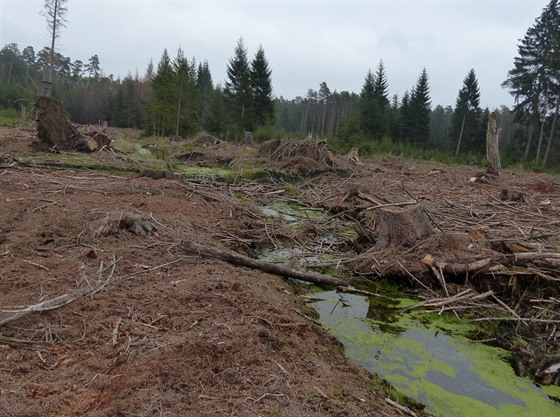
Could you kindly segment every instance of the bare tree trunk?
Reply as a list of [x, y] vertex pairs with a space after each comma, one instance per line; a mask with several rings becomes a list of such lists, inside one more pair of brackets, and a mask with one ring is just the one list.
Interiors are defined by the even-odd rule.
[[302, 134], [305, 134], [307, 129], [307, 123], [309, 106], [308, 103], [305, 107], [305, 111], [302, 114], [302, 116], [300, 126], [300, 130]]
[[541, 150], [543, 137], [544, 135], [544, 128], [546, 120], [546, 115], [544, 115], [541, 123], [541, 127], [539, 137], [538, 143], [537, 152], [535, 159], [535, 163], [539, 164]]
[[496, 117], [495, 113], [493, 111], [489, 116], [487, 128], [486, 140], [487, 158], [487, 173], [495, 175], [499, 175], [501, 164], [499, 150], [499, 139], [500, 129], [497, 128]]
[[547, 164], [550, 149], [554, 136], [557, 119], [560, 108], [560, 96], [558, 96], [556, 102], [556, 106], [553, 120], [547, 146], [543, 160], [543, 166]]
[[461, 143], [464, 130], [465, 123], [466, 119], [466, 112], [465, 112], [463, 117], [461, 130], [460, 133], [457, 146], [455, 155], [457, 156], [459, 153]]
[[529, 156], [530, 150], [532, 146], [533, 137], [534, 127], [532, 122], [530, 122], [528, 127], [527, 130], [528, 130], [527, 135], [528, 137], [523, 160], [525, 161], [527, 160]]
[[57, 27], [58, 5], [58, 0], [55, 0], [54, 4], [54, 8], [52, 30], [52, 35], [50, 55], [50, 62], [48, 74], [48, 81], [52, 83], [53, 79], [54, 63], [54, 51]]
[[181, 108], [182, 88], [182, 82], [181, 80], [180, 86], [178, 102], [177, 111], [176, 125], [175, 134], [177, 137], [179, 134], [179, 125]]

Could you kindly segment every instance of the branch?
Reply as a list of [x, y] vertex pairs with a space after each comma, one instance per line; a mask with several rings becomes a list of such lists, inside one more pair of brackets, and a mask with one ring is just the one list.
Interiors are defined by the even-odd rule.
[[34, 312], [43, 312], [59, 308], [71, 303], [83, 296], [92, 295], [104, 288], [113, 276], [117, 261], [113, 258], [112, 269], [107, 279], [93, 287], [85, 288], [49, 299], [37, 304], [32, 305], [0, 320], [0, 326], [2, 326], [13, 321], [17, 320]]
[[260, 270], [269, 273], [281, 276], [319, 284], [326, 284], [330, 285], [348, 287], [349, 285], [348, 281], [325, 275], [313, 272], [309, 272], [301, 271], [275, 264], [251, 258], [246, 257], [237, 253], [230, 252], [210, 247], [193, 242], [184, 240], [180, 243], [179, 248], [184, 252], [210, 258], [216, 258], [227, 262], [234, 265], [240, 265], [251, 268]]

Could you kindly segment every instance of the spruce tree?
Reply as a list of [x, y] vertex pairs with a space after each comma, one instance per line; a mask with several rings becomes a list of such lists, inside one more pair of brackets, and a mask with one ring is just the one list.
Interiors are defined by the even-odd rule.
[[480, 135], [481, 114], [480, 103], [480, 93], [476, 76], [474, 69], [471, 69], [464, 80], [463, 85], [458, 94], [455, 110], [453, 114], [453, 136], [457, 142], [455, 154], [458, 155], [461, 149], [477, 153], [485, 153], [485, 135]]
[[274, 107], [272, 93], [271, 70], [265, 55], [263, 47], [259, 46], [257, 53], [251, 63], [250, 74], [250, 78], [253, 97], [253, 106], [255, 121], [256, 124], [261, 126], [274, 120]]
[[429, 141], [430, 127], [430, 101], [428, 79], [428, 75], [426, 70], [424, 67], [410, 96], [409, 113], [409, 120], [405, 121], [408, 126], [409, 139], [413, 145], [421, 147], [426, 147]]
[[389, 118], [390, 104], [388, 96], [388, 84], [383, 63], [381, 60], [374, 76], [370, 69], [366, 75], [360, 96], [360, 114], [362, 130], [365, 136], [380, 139], [388, 134], [389, 130]]
[[363, 134], [367, 137], [372, 137], [376, 134], [376, 130], [377, 125], [375, 117], [376, 116], [375, 99], [374, 97], [375, 93], [375, 78], [371, 70], [368, 69], [360, 95], [359, 111], [360, 115], [360, 124]]
[[183, 50], [179, 48], [176, 57], [171, 66], [174, 74], [174, 83], [173, 96], [175, 108], [175, 127], [174, 134], [185, 136], [195, 132], [198, 127], [196, 118], [197, 92], [195, 86], [196, 79], [194, 62], [190, 62], [185, 58]]
[[206, 116], [210, 103], [214, 89], [212, 77], [209, 66], [208, 61], [205, 60], [203, 63], [199, 63], [197, 70], [196, 83], [196, 88], [198, 92], [198, 99], [197, 116], [201, 125], [204, 125]]
[[252, 130], [253, 126], [253, 93], [251, 88], [250, 71], [247, 55], [247, 51], [242, 38], [240, 38], [234, 51], [234, 55], [230, 60], [226, 70], [227, 78], [224, 91], [234, 133], [239, 135], [246, 130]]
[[[525, 157], [527, 158], [531, 152], [536, 152], [536, 161], [540, 162], [541, 151], [543, 147], [547, 117], [557, 117], [560, 92], [560, 6], [558, 0], [552, 0], [536, 20], [534, 25], [529, 28], [518, 46], [518, 55], [514, 60], [514, 66], [508, 73], [508, 77], [502, 85], [508, 89], [515, 99], [516, 104], [513, 110], [516, 116], [516, 121], [524, 123], [527, 127], [527, 137], [525, 141]], [[552, 130], [548, 136], [548, 146], [555, 135]], [[538, 135], [538, 141], [534, 140]]]
[[411, 135], [411, 111], [410, 100], [411, 100], [409, 91], [407, 90], [404, 94], [399, 108], [398, 115], [398, 135], [399, 139], [403, 142], [409, 142]]
[[388, 83], [384, 66], [383, 61], [380, 61], [375, 75], [374, 95], [383, 109], [390, 105], [388, 93], [389, 95], [389, 90]]
[[176, 108], [174, 99], [175, 77], [170, 58], [166, 48], [159, 62], [151, 84], [151, 91], [148, 108], [148, 120], [146, 124], [146, 130], [148, 134], [159, 135], [164, 136], [172, 133], [174, 130], [176, 118], [174, 117]]

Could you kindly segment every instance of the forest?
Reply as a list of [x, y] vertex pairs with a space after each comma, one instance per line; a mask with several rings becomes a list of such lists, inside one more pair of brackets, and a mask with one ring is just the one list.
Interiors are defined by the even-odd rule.
[[415, 157], [435, 158], [466, 163], [480, 163], [485, 152], [485, 133], [489, 112], [495, 112], [501, 130], [500, 145], [504, 165], [521, 164], [535, 168], [546, 166], [554, 168], [560, 165], [560, 152], [553, 144], [558, 140], [557, 123], [560, 101], [560, 7], [557, 0], [552, 0], [518, 43], [518, 56], [514, 57], [513, 65], [502, 85], [511, 93], [516, 104], [511, 109], [504, 105], [495, 109], [480, 108], [480, 92], [475, 69], [466, 69], [463, 84], [459, 86], [455, 107], [431, 103], [429, 75], [425, 68], [402, 96], [390, 95], [389, 78], [382, 60], [364, 75], [361, 92], [337, 91], [323, 82], [294, 98], [274, 97], [273, 92], [272, 69], [261, 46], [252, 57], [240, 37], [227, 64], [227, 78], [223, 83], [214, 81], [208, 62], [186, 57], [186, 53], [179, 47], [173, 57], [166, 48], [157, 63], [149, 60], [145, 73], [129, 73], [123, 78], [105, 74], [98, 55], [93, 55], [85, 62], [61, 55], [52, 46], [36, 51], [34, 46], [4, 45], [0, 52], [0, 114], [4, 123], [26, 117], [31, 110], [50, 66], [54, 98], [63, 102], [71, 121], [80, 124], [107, 123], [111, 126], [142, 129], [146, 135], [187, 137], [203, 130], [225, 141], [240, 141], [245, 131], [251, 131], [256, 141], [279, 137], [326, 137], [332, 149], [340, 153], [357, 146], [362, 154], [389, 152]]

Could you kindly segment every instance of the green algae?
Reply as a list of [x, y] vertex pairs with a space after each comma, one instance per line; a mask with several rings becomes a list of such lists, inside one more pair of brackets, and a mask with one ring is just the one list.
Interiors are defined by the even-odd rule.
[[339, 295], [333, 292], [314, 294], [323, 300], [314, 304], [320, 316], [320, 322], [344, 344], [347, 355], [351, 360], [385, 379], [403, 394], [425, 404], [427, 409], [437, 416], [456, 417], [477, 416], [492, 417], [533, 416], [544, 417], [560, 415], [560, 406], [548, 397], [554, 389], [544, 391], [527, 379], [517, 377], [506, 360], [509, 353], [501, 349], [471, 342], [465, 335], [473, 331], [473, 324], [435, 315], [427, 319], [426, 315], [400, 314], [400, 307], [412, 304], [412, 300], [402, 300], [396, 305], [384, 307], [386, 312], [379, 313], [380, 302], [369, 304], [364, 297], [344, 294], [344, 308]]

